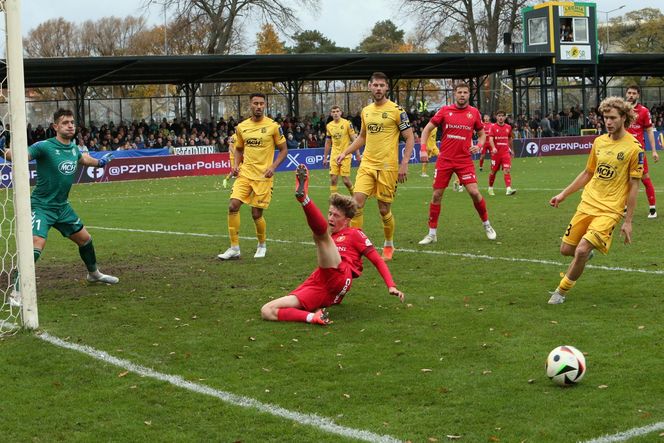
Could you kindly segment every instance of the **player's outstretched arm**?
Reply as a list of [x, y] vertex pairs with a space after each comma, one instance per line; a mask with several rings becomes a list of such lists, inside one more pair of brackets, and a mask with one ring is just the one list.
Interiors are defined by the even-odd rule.
[[346, 156], [353, 153], [359, 149], [365, 144], [366, 138], [366, 130], [363, 125], [361, 132], [349, 146], [335, 159], [337, 164], [341, 165]]
[[405, 297], [404, 293], [400, 291], [395, 287], [390, 287], [389, 286], [388, 291], [390, 294], [398, 297], [403, 304]]
[[388, 292], [393, 295], [397, 296], [403, 302], [405, 296], [402, 292], [398, 290], [387, 265], [385, 262], [375, 249], [370, 249], [372, 250], [365, 255], [372, 263], [376, 268], [380, 274], [388, 288]]
[[414, 135], [412, 127], [410, 127], [400, 132], [405, 140], [405, 146], [404, 151], [403, 158], [399, 167], [398, 174], [398, 183], [404, 183], [407, 179], [407, 175], [409, 162], [411, 157], [414, 146]]
[[82, 155], [78, 162], [80, 165], [87, 166], [97, 167], [101, 168], [105, 167], [108, 163], [112, 161], [113, 157], [113, 153], [107, 153], [99, 159], [97, 159], [87, 154]]

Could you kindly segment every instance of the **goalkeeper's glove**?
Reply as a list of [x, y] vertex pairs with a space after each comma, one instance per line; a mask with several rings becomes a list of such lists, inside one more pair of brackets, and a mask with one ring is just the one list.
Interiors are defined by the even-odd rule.
[[107, 153], [98, 160], [98, 167], [102, 168], [108, 163], [110, 163], [113, 158], [113, 154], [109, 153]]

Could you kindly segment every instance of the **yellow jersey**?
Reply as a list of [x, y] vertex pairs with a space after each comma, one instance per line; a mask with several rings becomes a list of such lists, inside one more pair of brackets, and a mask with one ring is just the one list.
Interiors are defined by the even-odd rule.
[[250, 118], [245, 120], [237, 125], [235, 137], [235, 148], [244, 148], [243, 155], [243, 162], [240, 168], [239, 176], [258, 181], [267, 180], [271, 180], [264, 177], [264, 173], [274, 161], [274, 155], [276, 146], [286, 142], [281, 126], [269, 118], [263, 117], [259, 122], [255, 122]]
[[438, 128], [434, 127], [429, 136], [426, 142], [426, 146], [427, 150], [432, 150], [435, 148], [437, 148], [436, 141], [437, 132]]
[[363, 152], [361, 165], [369, 168], [388, 171], [398, 170], [399, 156], [399, 134], [410, 127], [409, 117], [403, 108], [388, 99], [387, 102], [379, 106], [373, 103], [362, 109], [362, 126], [366, 133], [365, 148]]
[[644, 153], [638, 141], [633, 135], [626, 133], [620, 140], [614, 140], [607, 134], [597, 137], [594, 142], [586, 166], [586, 171], [594, 175], [583, 191], [580, 204], [577, 208], [578, 211], [594, 216], [603, 215], [619, 220], [622, 216], [627, 199], [629, 181], [633, 178], [640, 179], [643, 173], [643, 159]]
[[330, 158], [333, 159], [337, 157], [351, 142], [351, 137], [356, 134], [351, 123], [347, 119], [340, 118], [338, 123], [333, 120], [326, 125], [326, 137], [330, 138], [331, 142], [331, 151]]

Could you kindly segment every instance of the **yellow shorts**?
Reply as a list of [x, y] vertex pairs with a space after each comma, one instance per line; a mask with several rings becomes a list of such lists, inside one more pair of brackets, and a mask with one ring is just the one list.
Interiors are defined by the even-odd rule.
[[370, 197], [375, 195], [378, 200], [387, 203], [392, 203], [395, 196], [397, 187], [398, 171], [386, 171], [367, 168], [361, 166], [358, 170], [354, 186], [354, 192], [360, 192]]
[[578, 245], [582, 238], [586, 239], [598, 250], [604, 254], [608, 253], [612, 240], [612, 236], [614, 229], [618, 222], [616, 219], [608, 216], [593, 216], [577, 211], [573, 217], [567, 229], [564, 234], [562, 241], [567, 244], [575, 246]]
[[240, 175], [235, 181], [230, 198], [239, 200], [248, 205], [258, 208], [268, 208], [272, 196], [273, 182], [272, 178], [263, 181], [251, 180]]
[[340, 166], [334, 160], [330, 161], [330, 175], [334, 175], [339, 176], [346, 177], [350, 176], [351, 168], [351, 157], [349, 154], [344, 160]]
[[427, 145], [427, 153], [428, 157], [431, 157], [438, 156], [440, 152], [438, 147], [433, 146], [435, 147], [429, 148]]

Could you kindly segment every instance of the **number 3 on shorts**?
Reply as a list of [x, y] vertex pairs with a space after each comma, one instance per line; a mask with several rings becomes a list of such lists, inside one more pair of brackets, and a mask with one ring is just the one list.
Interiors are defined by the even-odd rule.
[[572, 224], [570, 223], [568, 226], [567, 230], [565, 231], [565, 235], [567, 238], [570, 234], [572, 228]]

